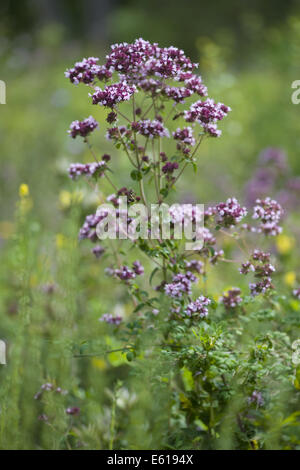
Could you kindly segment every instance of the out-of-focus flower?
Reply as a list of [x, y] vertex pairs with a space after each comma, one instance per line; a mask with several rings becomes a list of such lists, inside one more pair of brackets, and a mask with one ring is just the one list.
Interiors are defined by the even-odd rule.
[[21, 198], [29, 196], [29, 186], [26, 184], [24, 183], [20, 185], [19, 190], [19, 195]]
[[242, 299], [240, 295], [242, 291], [238, 288], [234, 287], [235, 288], [230, 289], [225, 293], [223, 295], [220, 299], [220, 302], [223, 303], [226, 309], [231, 309], [235, 308], [242, 303]]
[[276, 240], [276, 246], [279, 253], [283, 255], [287, 254], [291, 252], [295, 245], [295, 240], [293, 237], [283, 234], [282, 234], [278, 236]]
[[261, 392], [254, 390], [252, 394], [248, 399], [248, 404], [254, 404], [259, 407], [264, 405], [264, 400], [262, 396]]
[[117, 315], [114, 316], [114, 315], [106, 313], [107, 314], [103, 314], [99, 321], [104, 322], [109, 324], [118, 325], [122, 322], [123, 318], [121, 316]]
[[39, 421], [48, 422], [49, 419], [47, 415], [46, 414], [42, 414], [38, 416], [38, 419]]
[[253, 219], [259, 219], [261, 222], [259, 226], [258, 231], [263, 233], [267, 235], [275, 236], [282, 232], [282, 228], [278, 224], [283, 213], [283, 210], [281, 206], [278, 202], [268, 197], [264, 200], [256, 199], [256, 205], [253, 210]]
[[294, 289], [293, 292], [294, 297], [296, 297], [299, 301], [300, 299], [300, 288], [296, 288], [298, 289]]
[[95, 246], [92, 250], [93, 255], [94, 254], [96, 258], [100, 258], [103, 254], [105, 252], [105, 248], [99, 245]]
[[80, 408], [78, 407], [70, 407], [65, 410], [66, 414], [74, 416], [78, 416], [80, 413]]
[[296, 277], [297, 277], [295, 272], [294, 271], [290, 271], [286, 273], [285, 272], [284, 279], [284, 283], [290, 287], [292, 287], [294, 286], [296, 281]]

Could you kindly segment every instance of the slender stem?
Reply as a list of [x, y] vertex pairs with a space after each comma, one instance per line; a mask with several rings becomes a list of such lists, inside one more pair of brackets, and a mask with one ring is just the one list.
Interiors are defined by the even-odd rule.
[[[99, 160], [98, 160], [94, 151], [91, 144], [89, 143], [87, 139], [86, 138], [86, 142], [91, 153], [96, 162], [99, 163]], [[118, 191], [117, 187], [115, 185], [108, 176], [104, 170], [103, 174], [104, 176], [111, 185], [115, 191]]]
[[116, 112], [121, 116], [127, 121], [131, 124], [130, 118], [129, 120], [122, 112], [121, 112], [116, 108], [115, 107]]
[[153, 157], [154, 169], [154, 173], [155, 185], [158, 202], [159, 202], [160, 198], [159, 185], [158, 186], [157, 168], [155, 155], [154, 138], [152, 141], [152, 149]]
[[131, 164], [136, 168], [138, 168], [137, 166], [132, 159], [127, 148], [126, 144], [123, 139], [121, 134], [119, 130], [119, 137], [123, 145], [124, 149]]
[[[197, 151], [202, 141], [203, 137], [203, 135], [201, 135], [199, 140], [191, 156], [190, 155], [190, 160], [192, 160], [192, 159]], [[187, 161], [178, 175], [175, 180], [173, 184], [174, 186], [184, 171], [187, 166], [190, 162], [190, 161]]]
[[145, 112], [142, 117], [143, 120], [145, 117], [152, 108], [153, 106], [153, 101], [151, 104]]
[[107, 172], [102, 173], [104, 174], [104, 176], [114, 189], [116, 191], [118, 191], [118, 189], [108, 176], [106, 173]]

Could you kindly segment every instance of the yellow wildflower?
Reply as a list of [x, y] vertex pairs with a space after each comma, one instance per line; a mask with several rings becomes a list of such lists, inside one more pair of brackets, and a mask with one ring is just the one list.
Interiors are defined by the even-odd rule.
[[276, 242], [277, 249], [280, 254], [284, 255], [289, 253], [293, 248], [295, 244], [295, 239], [292, 237], [287, 235], [281, 234], [283, 235], [279, 235]]
[[288, 271], [284, 276], [284, 283], [289, 286], [292, 287], [295, 285], [296, 277], [296, 273], [293, 271]]
[[24, 183], [20, 185], [19, 190], [19, 195], [21, 198], [29, 196], [29, 186], [26, 184]]

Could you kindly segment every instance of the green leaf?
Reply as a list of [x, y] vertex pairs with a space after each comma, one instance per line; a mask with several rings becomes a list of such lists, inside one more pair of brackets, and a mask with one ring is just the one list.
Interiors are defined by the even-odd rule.
[[152, 282], [153, 278], [159, 269], [157, 266], [152, 272], [150, 276], [149, 281], [150, 285], [152, 285]]

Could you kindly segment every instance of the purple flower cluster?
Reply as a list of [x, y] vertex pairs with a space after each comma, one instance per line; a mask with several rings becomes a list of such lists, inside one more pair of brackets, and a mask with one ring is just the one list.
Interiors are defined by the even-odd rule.
[[80, 408], [78, 407], [69, 407], [65, 410], [66, 414], [74, 416], [78, 416], [80, 413]]
[[180, 73], [193, 70], [197, 65], [192, 63], [189, 58], [185, 56], [184, 52], [174, 47], [161, 48], [155, 43], [153, 44], [140, 38], [135, 40], [133, 44], [123, 43], [111, 46], [112, 51], [107, 57], [106, 68], [113, 72], [117, 72], [120, 74], [125, 74], [135, 80], [152, 75], [164, 78], [173, 78], [178, 77]]
[[293, 294], [295, 298], [296, 297], [299, 301], [300, 299], [300, 288], [297, 288], [293, 290]]
[[189, 97], [193, 94], [192, 90], [189, 89], [184, 87], [176, 87], [166, 86], [163, 90], [163, 94], [169, 98], [173, 99], [176, 103], [183, 103], [185, 99]]
[[192, 260], [188, 261], [185, 261], [185, 265], [187, 270], [196, 272], [199, 274], [204, 274], [204, 264], [202, 261], [198, 260]]
[[68, 391], [63, 389], [60, 387], [53, 386], [55, 385], [51, 383], [43, 383], [45, 384], [41, 385], [40, 390], [34, 395], [34, 399], [37, 400], [39, 400], [42, 396], [44, 392], [48, 392], [52, 391], [58, 393], [56, 394], [67, 395], [68, 393]]
[[238, 224], [247, 214], [246, 208], [241, 206], [235, 198], [229, 198], [226, 202], [222, 202], [216, 205], [215, 209], [217, 217], [217, 223], [221, 226], [226, 227], [232, 227]]
[[246, 275], [250, 272], [252, 271], [253, 273], [255, 270], [255, 268], [253, 264], [249, 261], [248, 262], [242, 263], [242, 267], [239, 270], [240, 273]]
[[190, 78], [187, 78], [184, 80], [186, 88], [199, 95], [200, 96], [207, 96], [207, 88], [203, 83], [201, 77], [196, 75], [190, 74]]
[[256, 199], [256, 205], [253, 211], [253, 219], [259, 219], [261, 222], [257, 230], [258, 232], [262, 232], [266, 235], [270, 235], [275, 236], [282, 232], [282, 228], [278, 224], [283, 213], [283, 210], [281, 206], [278, 202], [268, 197], [264, 200]]
[[86, 176], [101, 176], [106, 168], [106, 163], [103, 161], [99, 162], [96, 163], [96, 162], [84, 164], [78, 163], [74, 163], [70, 165], [69, 170], [69, 175], [72, 180], [74, 180], [78, 177], [83, 175]]
[[216, 263], [220, 260], [219, 259], [224, 257], [224, 251], [222, 250], [215, 250], [213, 255], [210, 259], [210, 263], [213, 265], [218, 264]]
[[100, 60], [94, 57], [91, 57], [87, 59], [85, 58], [81, 61], [75, 63], [74, 67], [70, 68], [65, 72], [65, 76], [70, 79], [71, 83], [78, 85], [81, 82], [87, 84], [92, 84], [96, 78], [103, 80], [111, 78], [112, 74], [105, 66], [100, 66], [96, 63]]
[[248, 404], [254, 404], [259, 407], [264, 405], [264, 400], [262, 396], [261, 392], [254, 390], [250, 397], [248, 399]]
[[162, 172], [165, 174], [171, 174], [176, 170], [177, 170], [179, 165], [178, 164], [177, 162], [167, 162], [162, 168]]
[[268, 290], [273, 288], [271, 276], [275, 271], [275, 267], [270, 263], [270, 253], [266, 253], [262, 251], [255, 249], [251, 256], [251, 260], [242, 264], [242, 266], [239, 271], [240, 273], [245, 275], [250, 272], [254, 273], [255, 278], [262, 279], [255, 283], [249, 283], [251, 294], [255, 296], [261, 293], [264, 293]]
[[232, 309], [237, 307], [242, 303], [242, 299], [240, 295], [242, 291], [238, 288], [234, 287], [226, 292], [227, 293], [224, 293], [220, 300], [224, 305], [226, 309]]
[[258, 261], [264, 262], [268, 262], [270, 259], [270, 253], [267, 253], [260, 250], [255, 249], [252, 254], [252, 256], [253, 260]]
[[144, 268], [140, 262], [140, 261], [136, 260], [138, 261], [133, 262], [133, 270], [136, 275], [143, 275], [144, 273]]
[[195, 144], [195, 139], [193, 135], [193, 129], [190, 127], [186, 127], [182, 129], [178, 128], [177, 129], [174, 133], [173, 131], [173, 136], [175, 140], [178, 140], [187, 145], [194, 146]]
[[184, 111], [184, 117], [187, 122], [193, 123], [197, 122], [203, 127], [204, 131], [208, 132], [209, 134], [217, 136], [221, 135], [221, 131], [218, 131], [215, 123], [223, 119], [231, 110], [230, 108], [222, 103], [215, 103], [213, 99], [208, 98], [205, 102], [200, 100], [192, 104], [189, 110]]
[[130, 86], [124, 81], [119, 83], [118, 83], [107, 86], [104, 90], [97, 88], [94, 94], [92, 94], [92, 100], [93, 104], [98, 104], [103, 106], [112, 108], [121, 102], [130, 100], [131, 96], [137, 91], [134, 85]]
[[98, 320], [109, 324], [117, 325], [117, 326], [121, 324], [122, 320], [123, 320], [121, 316], [118, 315], [114, 316], [111, 314], [107, 314], [109, 313], [105, 314]]
[[265, 278], [260, 281], [256, 283], [250, 283], [249, 285], [250, 291], [252, 296], [256, 296], [260, 294], [265, 294], [268, 290], [273, 289], [273, 286], [270, 278]]
[[186, 308], [185, 313], [189, 316], [197, 316], [201, 318], [203, 318], [207, 317], [208, 313], [208, 311], [207, 306], [211, 303], [210, 299], [204, 296], [200, 296], [194, 301], [189, 303]]
[[78, 136], [85, 138], [98, 127], [98, 122], [91, 116], [90, 116], [82, 121], [77, 120], [72, 122], [70, 126], [70, 130], [68, 130], [68, 132], [72, 138], [76, 138]]
[[170, 137], [169, 132], [158, 119], [153, 119], [155, 120], [146, 119], [148, 120], [141, 120], [132, 124], [132, 129], [145, 137], [146, 137], [151, 139], [157, 137]]
[[97, 240], [96, 227], [98, 223], [106, 217], [107, 217], [107, 211], [101, 211], [103, 212], [98, 212], [95, 214], [87, 215], [85, 221], [79, 232], [79, 239], [90, 239], [91, 241], [95, 241]]
[[139, 276], [144, 274], [144, 268], [138, 260], [134, 262], [133, 263], [132, 268], [129, 268], [129, 267], [125, 265], [120, 267], [120, 268], [112, 270], [110, 274], [117, 277], [123, 281], [128, 281], [137, 277], [135, 276]]
[[100, 245], [96, 245], [92, 250], [92, 252], [98, 260], [104, 253], [105, 251], [105, 248]]
[[168, 296], [176, 299], [181, 298], [183, 294], [187, 294], [190, 295], [191, 293], [191, 284], [197, 280], [193, 273], [189, 271], [184, 274], [180, 273], [174, 276], [172, 280], [172, 283], [166, 284], [165, 284], [164, 288], [165, 292]]

